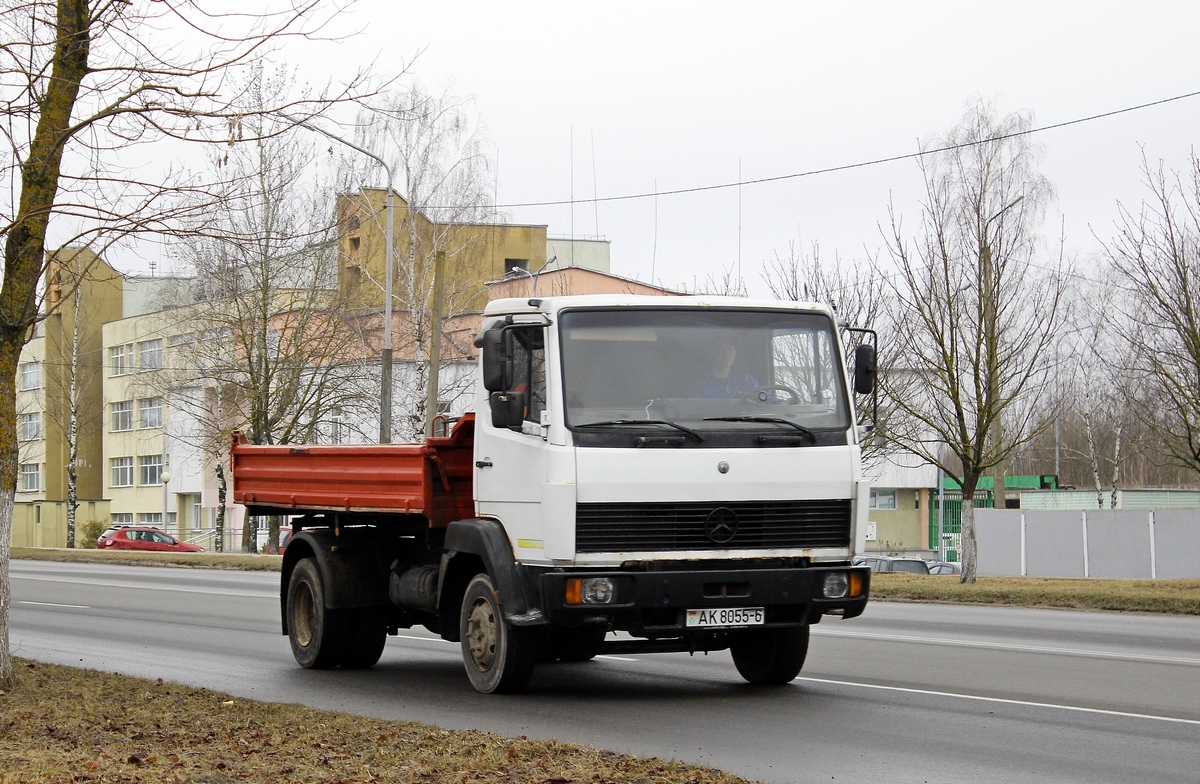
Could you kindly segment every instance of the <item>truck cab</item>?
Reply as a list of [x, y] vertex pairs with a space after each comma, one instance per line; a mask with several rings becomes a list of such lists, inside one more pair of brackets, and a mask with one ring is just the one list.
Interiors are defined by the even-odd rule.
[[[867, 487], [861, 475], [859, 437], [841, 340], [832, 311], [819, 305], [713, 298], [589, 296], [496, 301], [489, 305], [478, 340], [481, 357], [475, 437], [477, 514], [503, 529], [508, 547], [539, 588], [536, 613], [553, 627], [631, 634], [621, 651], [732, 648], [742, 674], [756, 681], [790, 680], [802, 664], [808, 626], [830, 613], [849, 618], [863, 612], [867, 575], [847, 568], [865, 533]], [[780, 667], [751, 665], [743, 639], [790, 648], [795, 653]]]

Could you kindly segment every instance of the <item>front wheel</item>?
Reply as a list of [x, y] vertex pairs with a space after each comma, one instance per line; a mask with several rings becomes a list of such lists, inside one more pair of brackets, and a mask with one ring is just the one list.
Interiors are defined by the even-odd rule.
[[313, 558], [305, 558], [297, 563], [289, 581], [287, 596], [288, 636], [295, 659], [303, 668], [326, 669], [336, 667], [340, 662], [345, 646], [346, 631], [345, 616], [338, 611], [328, 609], [325, 605], [324, 590], [320, 574]]
[[809, 642], [809, 626], [754, 630], [742, 633], [731, 646], [731, 654], [738, 671], [747, 682], [760, 685], [784, 684], [793, 680], [800, 672], [805, 661]]
[[479, 574], [474, 577], [466, 588], [460, 615], [460, 633], [462, 653], [467, 674], [474, 688], [482, 693], [513, 693], [521, 691], [530, 680], [536, 659], [537, 647], [533, 630], [514, 626], [504, 620], [494, 587], [487, 574]]

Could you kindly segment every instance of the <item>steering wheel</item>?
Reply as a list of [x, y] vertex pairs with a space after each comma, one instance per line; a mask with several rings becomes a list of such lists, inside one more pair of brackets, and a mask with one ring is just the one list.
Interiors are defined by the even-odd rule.
[[750, 403], [760, 403], [765, 404], [771, 401], [773, 392], [787, 392], [787, 399], [781, 402], [791, 405], [799, 405], [801, 398], [800, 393], [795, 389], [789, 386], [780, 384], [757, 387], [746, 391], [737, 396], [739, 400]]

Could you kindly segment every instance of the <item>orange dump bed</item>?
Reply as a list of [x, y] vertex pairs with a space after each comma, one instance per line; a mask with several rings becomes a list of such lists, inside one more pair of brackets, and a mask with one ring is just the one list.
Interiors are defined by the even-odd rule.
[[425, 516], [433, 526], [442, 527], [454, 521], [474, 517], [472, 486], [474, 416], [470, 413], [457, 423], [448, 437], [428, 439], [424, 444], [317, 446], [251, 446], [240, 433], [234, 435], [231, 456], [234, 500], [249, 507], [251, 514], [300, 514], [311, 511], [405, 513]]

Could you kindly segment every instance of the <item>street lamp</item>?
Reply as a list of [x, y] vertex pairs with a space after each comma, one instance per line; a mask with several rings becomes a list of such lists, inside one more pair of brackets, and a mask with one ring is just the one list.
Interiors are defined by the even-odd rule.
[[539, 268], [537, 272], [531, 273], [525, 268], [518, 266], [514, 266], [508, 274], [520, 277], [517, 273], [522, 273], [530, 279], [532, 284], [531, 296], [536, 296], [537, 276], [551, 264], [557, 260], [557, 254], [549, 259]]
[[163, 501], [162, 524], [163, 530], [168, 531], [169, 505], [168, 484], [171, 478], [169, 467], [169, 456], [164, 449], [162, 457], [162, 468], [160, 476], [160, 480], [163, 487]]
[[288, 119], [300, 126], [313, 131], [369, 157], [380, 164], [385, 169], [388, 179], [385, 211], [387, 218], [386, 245], [385, 304], [383, 313], [384, 323], [384, 344], [381, 356], [381, 413], [379, 443], [384, 444], [391, 443], [392, 406], [393, 342], [392, 338], [394, 249], [394, 176], [392, 168], [383, 158], [360, 146], [310, 123], [288, 117]]

